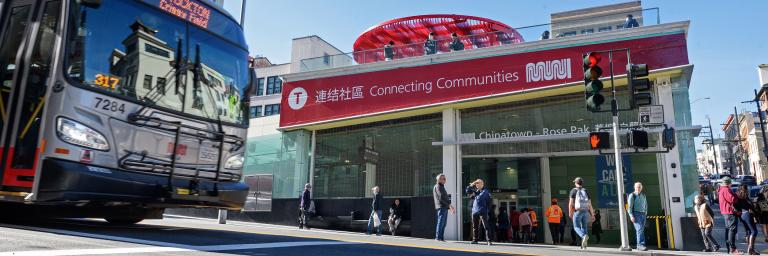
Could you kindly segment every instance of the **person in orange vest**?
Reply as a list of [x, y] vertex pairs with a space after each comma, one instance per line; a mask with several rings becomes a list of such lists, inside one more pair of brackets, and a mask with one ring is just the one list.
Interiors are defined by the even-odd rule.
[[532, 208], [528, 208], [529, 212], [530, 212], [530, 216], [532, 224], [531, 229], [531, 243], [535, 243], [536, 241], [536, 229], [538, 228], [539, 224], [539, 222], [537, 216], [535, 212]]
[[554, 197], [551, 201], [551, 206], [547, 208], [545, 214], [548, 222], [553, 244], [557, 244], [563, 242], [559, 239], [561, 238], [560, 232], [560, 224], [563, 217], [563, 212], [561, 208], [557, 204], [558, 200]]

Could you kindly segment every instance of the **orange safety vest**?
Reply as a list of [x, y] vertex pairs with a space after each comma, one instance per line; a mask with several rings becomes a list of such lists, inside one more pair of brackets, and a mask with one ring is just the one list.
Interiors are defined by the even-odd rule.
[[530, 211], [530, 217], [532, 222], [532, 226], [534, 227], [538, 227], [538, 223], [536, 213], [534, 211]]
[[563, 215], [562, 209], [559, 206], [555, 205], [551, 205], [546, 211], [546, 215], [548, 218], [548, 222], [551, 223], [560, 223]]

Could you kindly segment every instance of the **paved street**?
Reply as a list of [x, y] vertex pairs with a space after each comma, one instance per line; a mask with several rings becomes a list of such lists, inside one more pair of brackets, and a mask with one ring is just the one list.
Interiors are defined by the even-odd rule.
[[[725, 223], [723, 217], [720, 213], [719, 206], [717, 205], [713, 205], [712, 208], [715, 214], [715, 227], [713, 231], [713, 236], [721, 247], [725, 247]], [[736, 235], [737, 242], [737, 248], [742, 252], [746, 251], [747, 245], [745, 238], [745, 229], [743, 225], [739, 222], [737, 236]], [[768, 252], [768, 243], [765, 242], [765, 235], [763, 232], [762, 227], [758, 225], [759, 234], [757, 238], [756, 243], [757, 250], [764, 254]], [[725, 252], [725, 250], [721, 248], [721, 252]]]
[[[427, 239], [404, 238], [387, 236], [377, 237], [354, 233], [323, 230], [304, 231], [291, 227], [229, 221], [226, 225], [217, 224], [215, 220], [185, 218], [168, 216], [163, 220], [152, 220], [130, 227], [112, 226], [101, 220], [77, 219], [34, 221], [7, 221], [0, 223], [0, 256], [11, 255], [212, 255], [226, 254], [239, 255], [561, 255], [565, 253], [580, 255], [614, 255], [620, 253], [612, 248], [592, 248], [588, 251], [581, 251], [574, 247], [557, 247], [545, 245], [533, 245], [529, 246], [502, 244], [490, 247], [483, 245], [471, 245], [465, 242], [437, 242]], [[669, 252], [645, 252], [637, 255], [656, 255]], [[686, 253], [675, 253], [682, 256]]]

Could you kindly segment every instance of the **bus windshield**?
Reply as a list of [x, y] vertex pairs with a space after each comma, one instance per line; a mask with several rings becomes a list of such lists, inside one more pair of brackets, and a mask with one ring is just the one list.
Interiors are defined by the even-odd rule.
[[142, 104], [213, 120], [242, 125], [246, 123], [244, 102], [248, 75], [248, 56], [242, 38], [242, 33], [236, 23], [210, 7], [193, 0], [180, 1], [166, 0], [120, 1], [103, 1], [97, 6], [80, 5], [78, 0], [71, 0], [70, 35], [66, 73], [72, 79], [82, 84], [116, 96]]

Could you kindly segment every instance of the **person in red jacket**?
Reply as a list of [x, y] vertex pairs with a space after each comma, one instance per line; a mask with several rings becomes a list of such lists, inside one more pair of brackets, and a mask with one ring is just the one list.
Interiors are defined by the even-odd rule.
[[510, 215], [511, 229], [511, 233], [512, 241], [515, 242], [519, 242], [520, 240], [519, 232], [520, 228], [519, 218], [520, 212], [516, 210], [516, 207], [512, 206], [509, 215]]
[[724, 177], [722, 180], [722, 184], [717, 191], [720, 210], [725, 221], [726, 243], [726, 247], [729, 253], [736, 254], [740, 254], [736, 248], [735, 239], [738, 227], [738, 218], [735, 211], [734, 204], [737, 199], [736, 195], [731, 191], [730, 186], [732, 182], [729, 177]]

